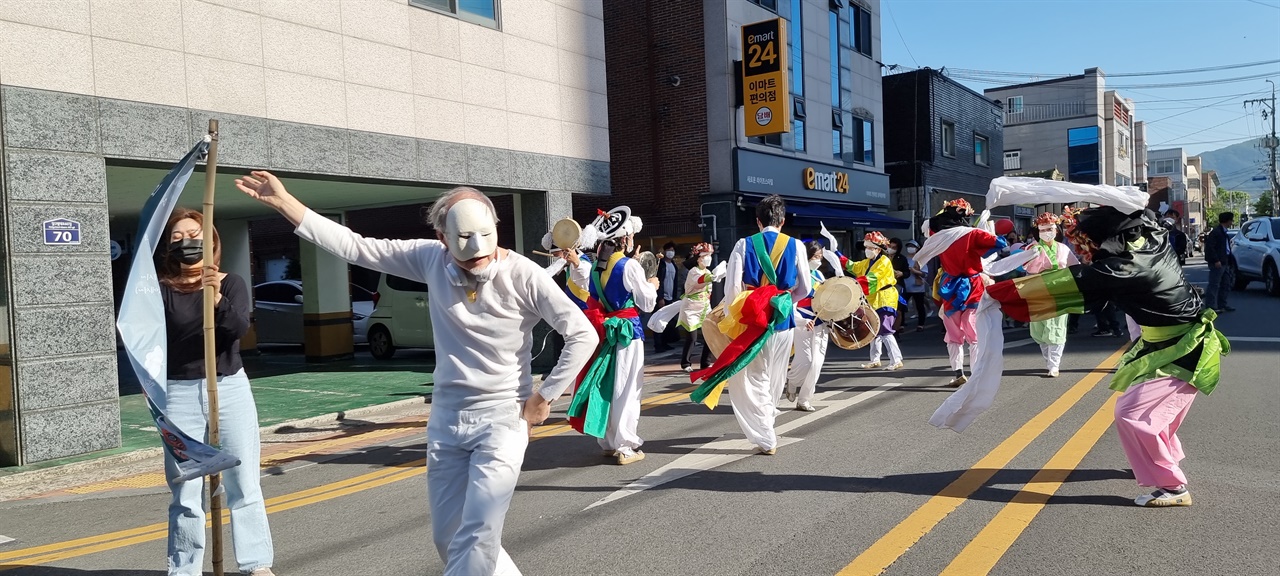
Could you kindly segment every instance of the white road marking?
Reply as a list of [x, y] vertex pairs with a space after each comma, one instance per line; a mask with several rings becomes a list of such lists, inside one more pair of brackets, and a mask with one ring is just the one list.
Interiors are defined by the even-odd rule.
[[1023, 346], [1033, 344], [1036, 342], [1032, 339], [1028, 338], [1029, 339], [1024, 339], [1008, 342], [1004, 344], [1003, 349], [1009, 349]]
[[6, 544], [10, 542], [14, 542], [16, 539], [2, 535], [0, 535], [0, 545]]
[[1233, 342], [1252, 342], [1275, 343], [1280, 343], [1280, 337], [1254, 337], [1232, 336], [1227, 336], [1228, 341]]
[[[713, 469], [754, 455], [755, 446], [744, 438], [723, 438], [704, 445], [590, 505], [583, 511], [601, 506], [696, 473]], [[812, 404], [821, 409], [775, 427], [780, 447], [798, 442], [803, 439], [782, 437], [785, 433], [837, 413], [901, 385], [903, 383], [889, 383], [844, 400], [831, 401], [830, 398], [844, 392], [839, 389], [816, 394]]]

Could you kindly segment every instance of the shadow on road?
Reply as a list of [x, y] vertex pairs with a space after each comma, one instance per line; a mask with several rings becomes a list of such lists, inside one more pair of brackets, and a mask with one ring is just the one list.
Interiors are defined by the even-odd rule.
[[56, 567], [0, 565], [0, 571], [4, 571], [8, 574], [14, 576], [164, 576], [168, 573], [163, 570], [113, 569], [101, 570], [84, 570]]

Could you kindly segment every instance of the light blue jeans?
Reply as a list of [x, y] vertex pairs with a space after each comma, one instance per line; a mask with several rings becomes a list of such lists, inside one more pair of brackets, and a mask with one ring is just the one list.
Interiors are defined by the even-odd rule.
[[519, 402], [512, 401], [487, 408], [456, 410], [434, 407], [428, 421], [427, 477], [434, 543], [441, 558], [445, 563], [445, 576], [517, 576], [521, 573], [500, 543], [506, 514], [512, 498], [529, 440], [528, 426], [522, 416]]
[[[258, 568], [272, 566], [274, 553], [260, 482], [260, 442], [258, 416], [248, 377], [242, 372], [218, 379], [220, 447], [240, 460], [240, 465], [222, 472], [222, 482], [226, 492], [226, 508], [230, 511], [234, 554], [240, 571], [247, 574]], [[207, 494], [204, 477], [181, 483], [168, 482], [173, 497], [169, 506], [168, 557], [168, 575], [173, 576], [199, 576], [203, 575]], [[170, 421], [187, 434], [199, 438], [207, 438], [208, 396], [204, 379], [196, 380], [170, 380], [167, 387], [167, 407], [162, 407]], [[175, 462], [165, 453], [166, 478], [178, 476]]]

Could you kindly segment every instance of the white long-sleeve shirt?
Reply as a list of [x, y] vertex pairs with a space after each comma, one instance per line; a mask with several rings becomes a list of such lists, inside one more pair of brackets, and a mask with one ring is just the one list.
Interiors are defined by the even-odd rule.
[[302, 238], [347, 261], [363, 267], [425, 283], [429, 290], [429, 307], [436, 352], [432, 405], [455, 410], [489, 407], [504, 402], [527, 399], [532, 393], [531, 351], [534, 327], [543, 319], [565, 338], [565, 345], [556, 365], [538, 393], [548, 400], [557, 399], [573, 381], [591, 357], [600, 340], [589, 321], [539, 265], [512, 251], [488, 265], [497, 267], [490, 281], [476, 286], [475, 302], [468, 301], [468, 287], [454, 283], [466, 274], [456, 267], [445, 245], [437, 240], [390, 240], [365, 238], [340, 225], [309, 210], [295, 233]]
[[[656, 304], [657, 296], [657, 290], [648, 280], [642, 266], [634, 259], [629, 259], [623, 268], [623, 287], [631, 293], [633, 301], [638, 309], [643, 312], [652, 312]], [[571, 280], [584, 290], [589, 290], [590, 274], [594, 264], [586, 261], [580, 261], [579, 265], [571, 270]]]
[[[728, 268], [724, 290], [724, 299], [731, 304], [744, 289], [743, 274], [744, 261], [746, 256], [746, 244], [748, 239], [744, 238], [737, 241], [728, 261]], [[798, 239], [792, 238], [791, 241], [795, 243], [796, 272], [797, 276], [796, 283], [790, 290], [793, 300], [798, 301], [808, 296], [812, 288], [812, 282], [811, 273], [804, 246]], [[765, 227], [762, 232], [770, 232], [780, 233], [779, 227]]]

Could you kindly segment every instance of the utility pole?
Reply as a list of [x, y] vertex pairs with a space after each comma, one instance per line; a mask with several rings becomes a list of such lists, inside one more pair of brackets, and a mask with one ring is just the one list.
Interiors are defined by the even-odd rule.
[[1277, 150], [1280, 146], [1280, 142], [1277, 138], [1276, 125], [1276, 104], [1275, 83], [1268, 78], [1267, 82], [1272, 84], [1272, 94], [1269, 99], [1265, 98], [1247, 100], [1243, 103], [1246, 107], [1250, 104], [1256, 104], [1260, 106], [1270, 106], [1262, 111], [1264, 120], [1269, 116], [1271, 120], [1271, 135], [1263, 140], [1263, 147], [1269, 148], [1269, 165], [1268, 180], [1271, 186], [1272, 215], [1280, 215], [1280, 177], [1277, 173]]

